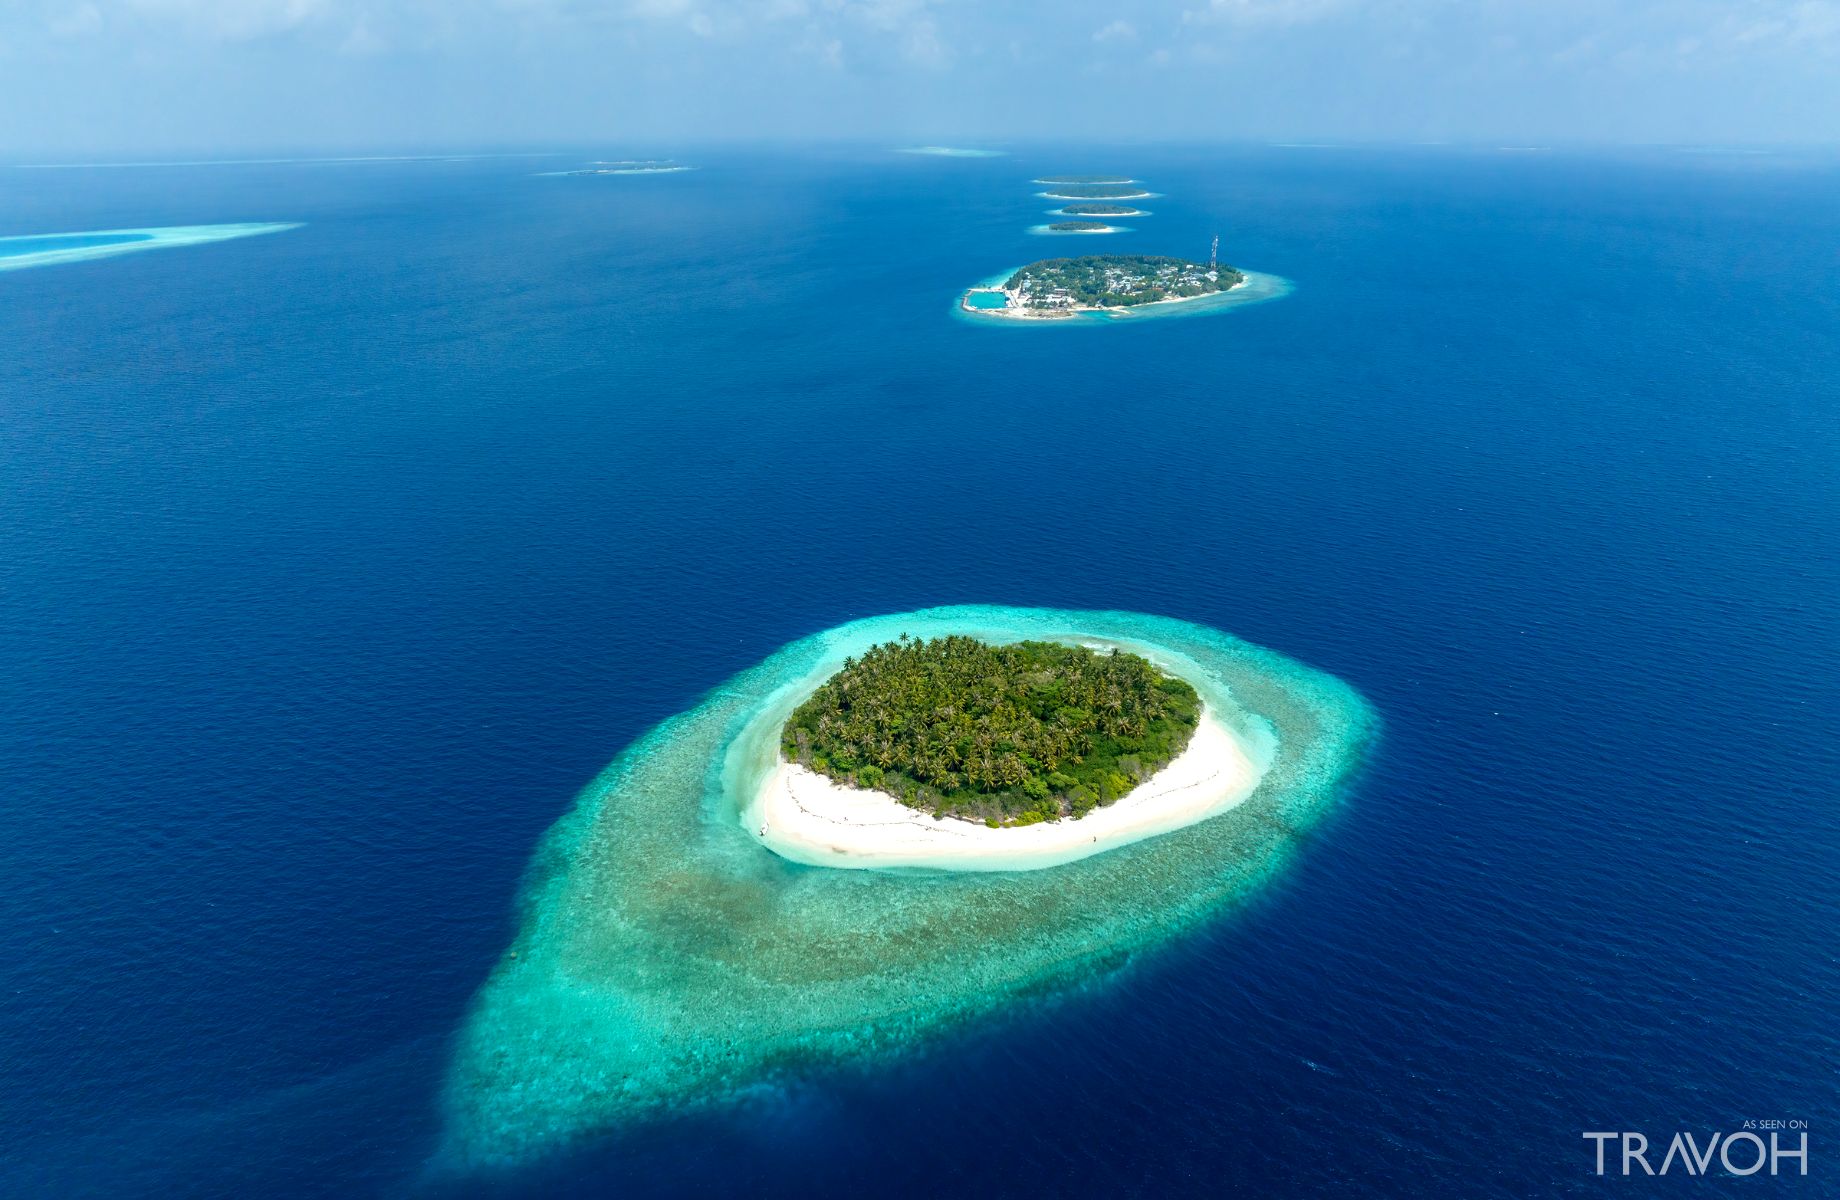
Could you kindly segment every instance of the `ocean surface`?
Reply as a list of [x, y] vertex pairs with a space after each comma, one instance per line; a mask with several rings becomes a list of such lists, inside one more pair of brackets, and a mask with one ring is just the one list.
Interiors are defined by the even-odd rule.
[[[1733, 1132], [1746, 1121], [1807, 1121], [1810, 1176], [1745, 1180], [1748, 1194], [1833, 1195], [1840, 1077], [1840, 161], [1800, 155], [1055, 146], [972, 160], [848, 148], [763, 153], [667, 148], [696, 171], [626, 178], [537, 176], [633, 151], [603, 146], [553, 158], [0, 171], [0, 237], [241, 222], [303, 222], [271, 235], [6, 273], [0, 291], [0, 1196], [951, 1195], [1579, 1196], [1736, 1184], [1596, 1178], [1586, 1130]], [[1061, 999], [1035, 1001], [891, 1066], [806, 1079], [713, 1115], [615, 1132], [584, 1152], [483, 1179], [429, 1184], [452, 1038], [514, 930], [518, 887], [542, 834], [621, 747], [790, 641], [855, 618], [959, 602], [1154, 612], [1227, 630], [1348, 680], [1385, 721], [1367, 768], [1274, 882], [1206, 929]], [[1159, 194], [1152, 215], [1079, 251], [1206, 254], [1293, 282], [1287, 297], [1189, 320], [988, 326], [952, 316], [963, 287], [1044, 253], [1036, 175], [1126, 172]]]

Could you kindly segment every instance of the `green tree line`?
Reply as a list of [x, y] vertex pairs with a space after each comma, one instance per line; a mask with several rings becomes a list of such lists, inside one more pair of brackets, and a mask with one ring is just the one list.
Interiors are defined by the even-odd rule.
[[1120, 797], [1182, 752], [1198, 724], [1202, 701], [1189, 683], [1163, 674], [1139, 655], [1034, 641], [997, 646], [964, 636], [914, 640], [905, 635], [852, 658], [790, 716], [781, 734], [786, 758], [852, 786], [882, 790], [912, 807], [1004, 825], [1081, 816]]

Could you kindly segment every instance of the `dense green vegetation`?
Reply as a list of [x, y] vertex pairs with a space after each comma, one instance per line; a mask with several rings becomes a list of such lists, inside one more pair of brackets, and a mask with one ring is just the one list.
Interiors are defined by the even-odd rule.
[[843, 783], [885, 791], [911, 807], [1003, 826], [1081, 816], [1120, 797], [1181, 753], [1200, 719], [1201, 699], [1192, 687], [1133, 654], [1033, 641], [997, 646], [963, 636], [911, 640], [905, 634], [851, 659], [791, 715], [781, 732], [784, 756]]
[[1101, 307], [1127, 307], [1173, 298], [1193, 297], [1226, 290], [1244, 278], [1237, 270], [1223, 265], [1214, 270], [1206, 264], [1165, 256], [1125, 255], [1090, 255], [1042, 260], [1019, 269], [1004, 285], [1005, 289], [1021, 293], [1025, 306], [1042, 310]]
[[1098, 200], [1109, 199], [1144, 195], [1144, 188], [1135, 184], [1050, 184], [1052, 195]]
[[1061, 209], [1062, 214], [1072, 216], [1120, 216], [1133, 215], [1139, 211], [1134, 208], [1120, 205], [1091, 203], [1068, 204]]
[[1038, 178], [1035, 182], [1042, 184], [1057, 185], [1120, 185], [1134, 182], [1131, 178], [1114, 175], [1058, 175]]
[[1047, 227], [1053, 231], [1073, 232], [1078, 231], [1108, 231], [1111, 227], [1105, 223], [1093, 221], [1061, 221], [1052, 223]]

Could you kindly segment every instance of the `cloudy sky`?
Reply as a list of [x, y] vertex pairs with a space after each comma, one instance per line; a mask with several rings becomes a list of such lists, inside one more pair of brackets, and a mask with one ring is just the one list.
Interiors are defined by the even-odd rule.
[[1840, 0], [954, 0], [0, 0], [0, 156], [406, 148], [747, 138], [987, 141], [1060, 137], [1404, 141], [1781, 143], [1840, 141]]

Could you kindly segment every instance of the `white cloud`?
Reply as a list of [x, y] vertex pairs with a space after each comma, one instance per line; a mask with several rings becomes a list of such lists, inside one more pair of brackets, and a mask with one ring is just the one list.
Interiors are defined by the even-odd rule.
[[832, 69], [841, 69], [844, 64], [844, 45], [841, 39], [833, 37], [827, 38], [812, 36], [798, 43], [796, 47], [799, 52], [810, 56]]
[[1129, 41], [1137, 38], [1137, 31], [1131, 23], [1122, 19], [1117, 19], [1102, 27], [1093, 34], [1093, 41], [1101, 43], [1116, 41]]
[[903, 59], [922, 66], [939, 67], [948, 64], [952, 53], [934, 13], [937, 0], [490, 0], [500, 11], [527, 17], [539, 14], [550, 21], [604, 22], [610, 19], [687, 31], [701, 38], [741, 42], [773, 28], [802, 30], [783, 45], [795, 55], [815, 55], [832, 65], [843, 62], [846, 47], [865, 33], [893, 47]]
[[1840, 39], [1840, 4], [1830, 0], [1805, 0], [1791, 6], [1785, 17], [1787, 28], [1783, 36], [1789, 41], [1826, 42]]
[[168, 19], [205, 34], [231, 40], [242, 40], [280, 33], [301, 27], [326, 15], [332, 7], [332, 0], [125, 0], [125, 8], [148, 17]]
[[360, 15], [339, 45], [339, 53], [351, 56], [370, 56], [385, 53], [389, 48], [389, 42], [373, 28], [367, 17]]
[[1328, 16], [1348, 6], [1347, 0], [1210, 0], [1206, 8], [1187, 10], [1182, 19], [1189, 23], [1219, 22], [1243, 25], [1294, 25], [1315, 21]]
[[46, 26], [53, 36], [64, 38], [82, 37], [100, 33], [105, 25], [101, 10], [93, 3], [80, 3], [66, 7], [61, 7], [47, 15]]

